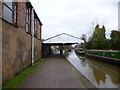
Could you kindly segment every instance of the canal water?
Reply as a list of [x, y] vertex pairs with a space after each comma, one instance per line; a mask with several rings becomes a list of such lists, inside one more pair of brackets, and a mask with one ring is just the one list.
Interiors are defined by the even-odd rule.
[[81, 56], [77, 54], [76, 54], [74, 50], [70, 50], [72, 51], [68, 51], [64, 53], [68, 61], [82, 74], [95, 86], [98, 88], [120, 88], [120, 74], [119, 71], [120, 73], [119, 69], [120, 71], [120, 66], [110, 63], [101, 61], [96, 59], [85, 57], [87, 56]]

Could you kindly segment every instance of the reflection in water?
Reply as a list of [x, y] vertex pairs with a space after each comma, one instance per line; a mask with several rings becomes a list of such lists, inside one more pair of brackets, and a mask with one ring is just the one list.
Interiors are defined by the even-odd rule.
[[81, 73], [92, 83], [97, 87], [100, 88], [118, 88], [118, 85], [120, 85], [119, 78], [120, 76], [118, 71], [120, 71], [117, 69], [120, 69], [120, 67], [116, 65], [105, 62], [99, 61], [100, 60], [93, 59], [86, 57], [78, 55], [75, 55], [77, 54], [73, 51], [69, 52], [65, 52], [65, 55], [68, 61], [76, 67], [76, 70], [77, 68], [79, 72], [80, 70], [80, 74]]

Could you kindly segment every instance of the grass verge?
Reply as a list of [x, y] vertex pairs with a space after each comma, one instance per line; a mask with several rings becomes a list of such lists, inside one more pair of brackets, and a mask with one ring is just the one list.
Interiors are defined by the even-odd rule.
[[8, 88], [19, 88], [21, 84], [25, 81], [34, 70], [44, 61], [44, 59], [40, 59], [39, 61], [34, 64], [34, 66], [31, 66], [26, 69], [23, 71], [18, 75], [13, 78], [9, 81], [4, 84], [2, 90]]

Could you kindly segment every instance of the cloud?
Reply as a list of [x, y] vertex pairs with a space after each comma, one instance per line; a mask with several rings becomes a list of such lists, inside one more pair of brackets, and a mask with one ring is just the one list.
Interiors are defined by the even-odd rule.
[[35, 0], [31, 0], [31, 1], [37, 12], [43, 24], [42, 38], [46, 39], [57, 34], [64, 33], [62, 32], [74, 35], [78, 37], [80, 37], [84, 32], [86, 35], [91, 28], [91, 24], [92, 22], [96, 22], [96, 20], [102, 25], [103, 23], [106, 27], [108, 32], [109, 31], [113, 29], [117, 29], [118, 27], [117, 21], [118, 21], [117, 3], [120, 0]]

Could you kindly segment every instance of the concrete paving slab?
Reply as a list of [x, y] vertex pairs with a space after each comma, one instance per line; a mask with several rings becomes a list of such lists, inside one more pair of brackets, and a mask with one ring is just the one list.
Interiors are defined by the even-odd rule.
[[85, 87], [81, 81], [79, 80], [79, 76], [75, 73], [74, 69], [72, 69], [73, 66], [66, 60], [64, 56], [58, 55], [52, 55], [46, 58], [45, 59], [45, 60], [30, 76], [21, 86], [21, 88], [85, 88]]

